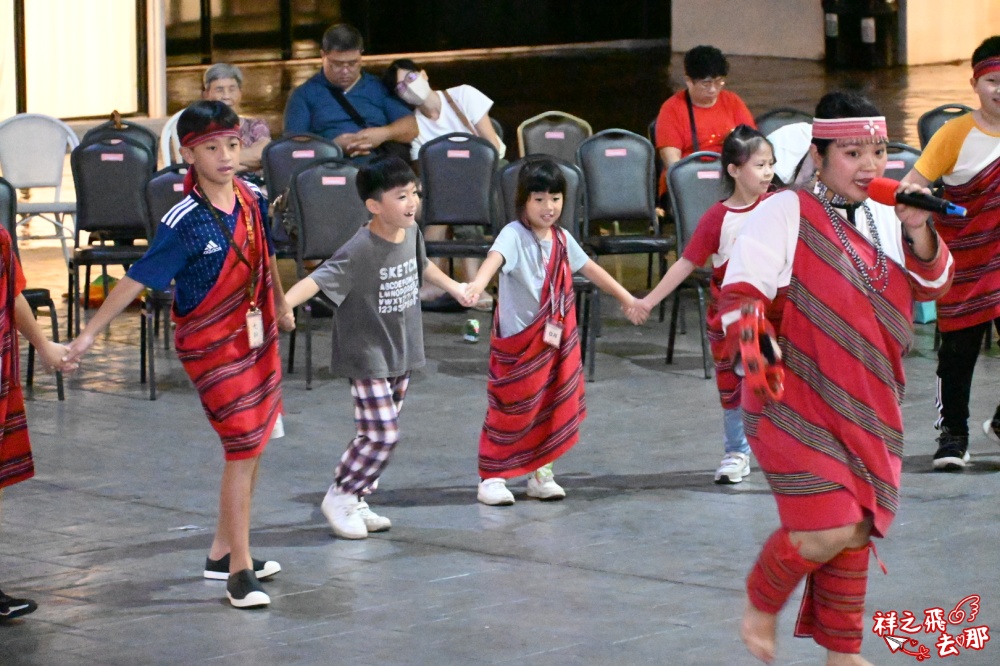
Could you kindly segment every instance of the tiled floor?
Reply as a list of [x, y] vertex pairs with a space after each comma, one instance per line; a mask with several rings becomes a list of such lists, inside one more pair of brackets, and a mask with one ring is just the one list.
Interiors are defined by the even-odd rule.
[[[587, 386], [589, 411], [581, 443], [555, 465], [569, 496], [564, 502], [544, 504], [524, 499], [522, 481], [511, 484], [519, 501], [510, 508], [477, 505], [475, 453], [485, 402], [486, 343], [461, 343], [463, 314], [426, 316], [428, 367], [415, 375], [402, 420], [403, 439], [370, 504], [393, 520], [393, 530], [356, 543], [332, 538], [318, 507], [337, 459], [353, 432], [348, 386], [320, 371], [313, 390], [305, 391], [301, 357], [284, 384], [287, 435], [266, 450], [254, 511], [252, 541], [257, 555], [278, 559], [285, 569], [266, 586], [274, 602], [268, 611], [240, 612], [223, 602], [224, 585], [199, 577], [214, 525], [221, 459], [217, 442], [173, 353], [157, 349], [161, 398], [151, 403], [138, 381], [137, 314], [122, 315], [67, 385], [67, 401], [57, 402], [52, 378], [40, 377], [28, 412], [37, 465], [37, 478], [5, 490], [0, 538], [0, 581], [5, 591], [35, 597], [41, 608], [28, 618], [0, 626], [0, 664], [263, 664], [752, 664], [737, 636], [745, 575], [760, 544], [777, 524], [773, 501], [759, 470], [735, 488], [715, 486], [711, 475], [721, 455], [721, 421], [714, 382], [701, 378], [693, 306], [674, 367], [663, 364], [666, 324], [629, 327], [606, 299], [604, 334], [598, 344], [597, 381]], [[878, 549], [891, 574], [882, 576], [874, 565], [867, 612], [912, 610], [922, 622], [924, 608], [950, 609], [969, 593], [982, 595], [977, 626], [1000, 622], [1000, 586], [996, 572], [998, 448], [981, 436], [972, 437], [973, 466], [962, 475], [928, 474], [934, 434], [932, 330], [920, 326], [915, 350], [906, 360], [910, 383], [904, 408], [907, 430], [902, 505], [892, 531]], [[781, 618], [779, 664], [822, 664], [821, 653], [811, 641], [791, 638], [795, 600]], [[25, 249], [24, 263], [30, 282], [64, 290], [59, 251]], [[992, 354], [981, 360], [972, 399], [975, 420], [993, 412], [999, 366]], [[870, 633], [863, 654], [877, 664], [910, 663]], [[990, 643], [981, 651], [963, 649], [955, 664], [997, 664], [1000, 647]], [[330, 336], [319, 333], [315, 365], [326, 359]], [[915, 635], [935, 655], [935, 636]]]

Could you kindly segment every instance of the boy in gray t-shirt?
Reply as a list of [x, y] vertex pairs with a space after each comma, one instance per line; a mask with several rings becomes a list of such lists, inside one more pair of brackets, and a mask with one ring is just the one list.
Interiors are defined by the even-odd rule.
[[414, 222], [419, 205], [416, 176], [407, 164], [397, 157], [377, 157], [361, 168], [357, 178], [358, 191], [373, 219], [318, 269], [289, 289], [285, 299], [293, 309], [321, 291], [337, 306], [334, 317], [332, 373], [350, 378], [357, 434], [343, 454], [321, 508], [336, 535], [350, 539], [365, 539], [369, 533], [387, 530], [391, 525], [390, 519], [374, 514], [362, 498], [373, 491], [399, 437], [398, 416], [403, 404], [411, 370], [425, 365], [419, 295], [421, 276], [461, 300], [465, 288], [426, 260], [422, 240]]

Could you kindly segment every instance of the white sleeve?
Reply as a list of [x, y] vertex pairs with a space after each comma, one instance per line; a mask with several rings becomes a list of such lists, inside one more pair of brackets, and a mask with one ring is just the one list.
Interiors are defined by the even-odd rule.
[[493, 105], [493, 101], [480, 91], [469, 85], [461, 85], [448, 91], [457, 104], [466, 115], [473, 125], [479, 122], [489, 111]]
[[790, 284], [792, 267], [799, 229], [800, 206], [797, 192], [786, 190], [765, 199], [748, 215], [741, 231], [737, 237], [726, 270], [723, 286], [739, 283], [746, 283], [757, 289], [769, 299], [774, 299], [779, 289]]

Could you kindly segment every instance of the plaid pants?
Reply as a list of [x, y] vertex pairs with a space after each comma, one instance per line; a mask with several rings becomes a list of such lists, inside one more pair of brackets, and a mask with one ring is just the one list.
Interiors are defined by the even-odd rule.
[[351, 391], [354, 399], [357, 434], [344, 453], [335, 472], [335, 483], [339, 491], [361, 495], [372, 492], [399, 438], [398, 418], [406, 393], [410, 375], [406, 374], [397, 377], [381, 378], [351, 379]]

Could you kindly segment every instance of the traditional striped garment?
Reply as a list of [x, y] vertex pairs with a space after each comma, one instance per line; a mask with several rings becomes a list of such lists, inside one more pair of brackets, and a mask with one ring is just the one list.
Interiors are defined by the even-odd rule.
[[[905, 385], [902, 358], [910, 346], [913, 285], [906, 269], [890, 259], [888, 285], [882, 295], [869, 291], [834, 231], [824, 208], [812, 194], [800, 191], [801, 215], [798, 240], [794, 253], [791, 282], [785, 291], [781, 318], [776, 325], [785, 366], [785, 391], [783, 400], [762, 405], [745, 391], [744, 406], [747, 438], [776, 497], [782, 525], [791, 530], [822, 530], [860, 522], [867, 514], [874, 518], [873, 534], [883, 536], [897, 510], [903, 440], [900, 405]], [[868, 266], [874, 265], [875, 251], [871, 244], [849, 224], [843, 225], [850, 242]], [[944, 251], [927, 272], [940, 272], [948, 258]], [[741, 285], [726, 285], [726, 299], [739, 295]], [[721, 309], [731, 310], [728, 299]]]
[[[178, 356], [197, 390], [209, 422], [221, 438], [227, 460], [241, 460], [259, 455], [267, 443], [282, 406], [280, 386], [281, 376], [277, 341], [278, 335], [263, 224], [257, 206], [244, 204], [232, 234], [247, 260], [256, 260], [258, 277], [256, 302], [264, 321], [264, 345], [250, 350], [246, 326], [246, 314], [249, 308], [247, 288], [250, 278], [249, 268], [241, 262], [231, 246], [217, 282], [198, 306], [186, 316], [172, 315], [177, 325], [175, 339]], [[256, 247], [251, 259], [245, 220], [247, 214], [251, 215]], [[237, 180], [237, 186], [245, 202], [255, 201], [247, 187]]]
[[[500, 337], [498, 308], [494, 314], [488, 382], [488, 408], [480, 439], [479, 456], [479, 473], [482, 478], [510, 478], [532, 472], [562, 455], [578, 442], [578, 430], [586, 412], [580, 350], [571, 273], [566, 256], [566, 242], [561, 229], [553, 228], [553, 243], [537, 316], [524, 330], [505, 338]], [[543, 333], [549, 317], [552, 292], [561, 300], [564, 312], [562, 344], [558, 350], [544, 342]]]
[[969, 217], [963, 218], [935, 214], [935, 227], [953, 254], [955, 261], [955, 273], [952, 288], [937, 301], [938, 324], [941, 331], [953, 331], [971, 327], [1000, 317], [1000, 158], [986, 167], [966, 183], [959, 185], [946, 185], [946, 198], [968, 209]]
[[15, 325], [15, 299], [25, 286], [24, 278], [14, 254], [10, 237], [5, 229], [0, 228], [0, 488], [26, 480], [35, 475], [19, 374], [19, 358], [17, 333]]

